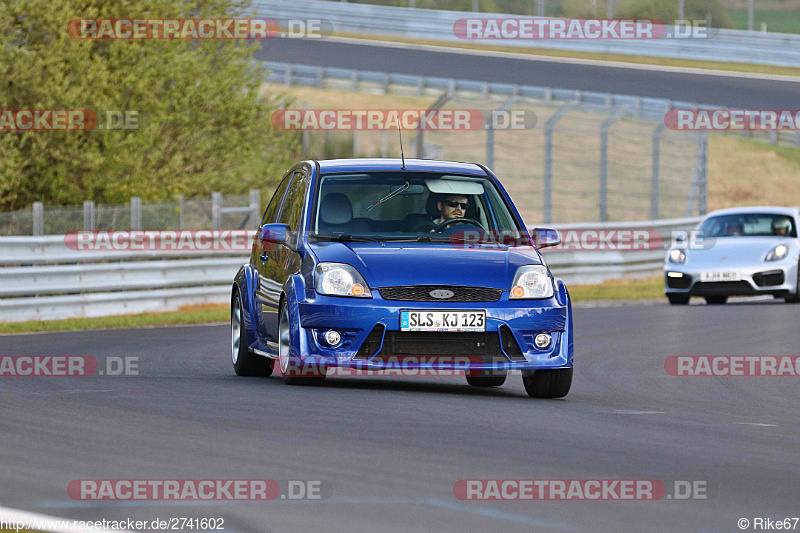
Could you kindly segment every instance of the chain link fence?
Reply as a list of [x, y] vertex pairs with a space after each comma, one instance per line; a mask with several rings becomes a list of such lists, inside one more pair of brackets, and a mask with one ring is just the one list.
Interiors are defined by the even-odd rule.
[[81, 206], [45, 206], [40, 202], [36, 202], [29, 208], [0, 214], [0, 236], [59, 235], [78, 230], [109, 230], [130, 229], [153, 230], [236, 229], [255, 228], [260, 219], [260, 191], [251, 190], [249, 195], [236, 195], [224, 196], [220, 193], [213, 193], [211, 198], [178, 198], [174, 201], [162, 203], [142, 203], [141, 199], [134, 196], [128, 204], [96, 204], [88, 200]]

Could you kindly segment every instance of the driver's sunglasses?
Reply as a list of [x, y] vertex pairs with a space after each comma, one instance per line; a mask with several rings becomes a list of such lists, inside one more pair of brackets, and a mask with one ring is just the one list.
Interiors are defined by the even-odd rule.
[[469, 204], [467, 203], [463, 203], [455, 201], [449, 200], [448, 200], [444, 202], [447, 206], [451, 208], [455, 208], [459, 206], [464, 210], [468, 210]]

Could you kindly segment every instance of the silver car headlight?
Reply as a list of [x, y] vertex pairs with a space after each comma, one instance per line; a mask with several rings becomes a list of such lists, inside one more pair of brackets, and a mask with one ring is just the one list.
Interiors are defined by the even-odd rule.
[[315, 272], [315, 289], [321, 294], [333, 296], [358, 297], [371, 298], [371, 292], [364, 279], [358, 271], [353, 267], [349, 265], [341, 263], [324, 262], [317, 265]]
[[671, 263], [682, 264], [686, 263], [687, 259], [686, 253], [681, 249], [672, 249], [669, 254], [669, 260]]
[[771, 249], [767, 254], [764, 261], [776, 261], [784, 259], [788, 255], [789, 247], [783, 244], [780, 244]]
[[552, 282], [546, 267], [542, 265], [531, 265], [519, 267], [513, 279], [510, 294], [510, 299], [520, 299], [549, 298], [553, 296], [554, 290]]

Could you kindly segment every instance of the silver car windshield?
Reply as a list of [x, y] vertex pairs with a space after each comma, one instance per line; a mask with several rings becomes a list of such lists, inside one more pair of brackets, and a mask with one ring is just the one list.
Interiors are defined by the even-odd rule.
[[700, 231], [704, 237], [713, 237], [772, 236], [797, 237], [797, 229], [793, 217], [787, 215], [763, 213], [743, 213], [722, 215], [708, 218], [701, 226]]

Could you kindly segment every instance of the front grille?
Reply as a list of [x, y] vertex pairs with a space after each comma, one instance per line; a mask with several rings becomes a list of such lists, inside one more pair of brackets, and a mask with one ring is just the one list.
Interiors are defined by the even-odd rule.
[[524, 361], [525, 359], [519, 346], [513, 335], [513, 334], [508, 326], [503, 325], [499, 329], [500, 341], [506, 355], [513, 361]]
[[367, 359], [378, 351], [382, 340], [384, 327], [378, 323], [369, 334], [359, 349], [354, 359]]
[[744, 281], [730, 281], [726, 282], [699, 282], [694, 285], [691, 291], [692, 295], [708, 296], [719, 295], [745, 295], [752, 294], [756, 292], [748, 282]]
[[383, 346], [379, 354], [372, 359], [376, 362], [387, 362], [386, 358], [391, 356], [393, 360], [398, 360], [402, 362], [403, 358], [413, 358], [421, 356], [443, 356], [443, 361], [452, 362], [454, 357], [468, 357], [471, 362], [508, 362], [508, 358], [503, 355], [500, 346], [499, 336], [497, 332], [414, 332], [386, 331]]
[[756, 285], [760, 287], [782, 285], [785, 281], [784, 271], [780, 270], [774, 270], [776, 271], [761, 272], [753, 275], [753, 280]]
[[688, 288], [691, 284], [692, 278], [690, 275], [685, 274], [679, 278], [670, 277], [666, 276], [666, 281], [667, 287], [674, 289], [684, 289]]
[[[426, 285], [418, 286], [400, 286], [379, 288], [380, 295], [386, 300], [430, 302], [479, 302], [496, 301], [500, 299], [503, 291], [499, 289], [478, 287], [450, 286]], [[437, 290], [453, 292], [453, 296], [449, 298], [435, 298], [430, 293]]]

